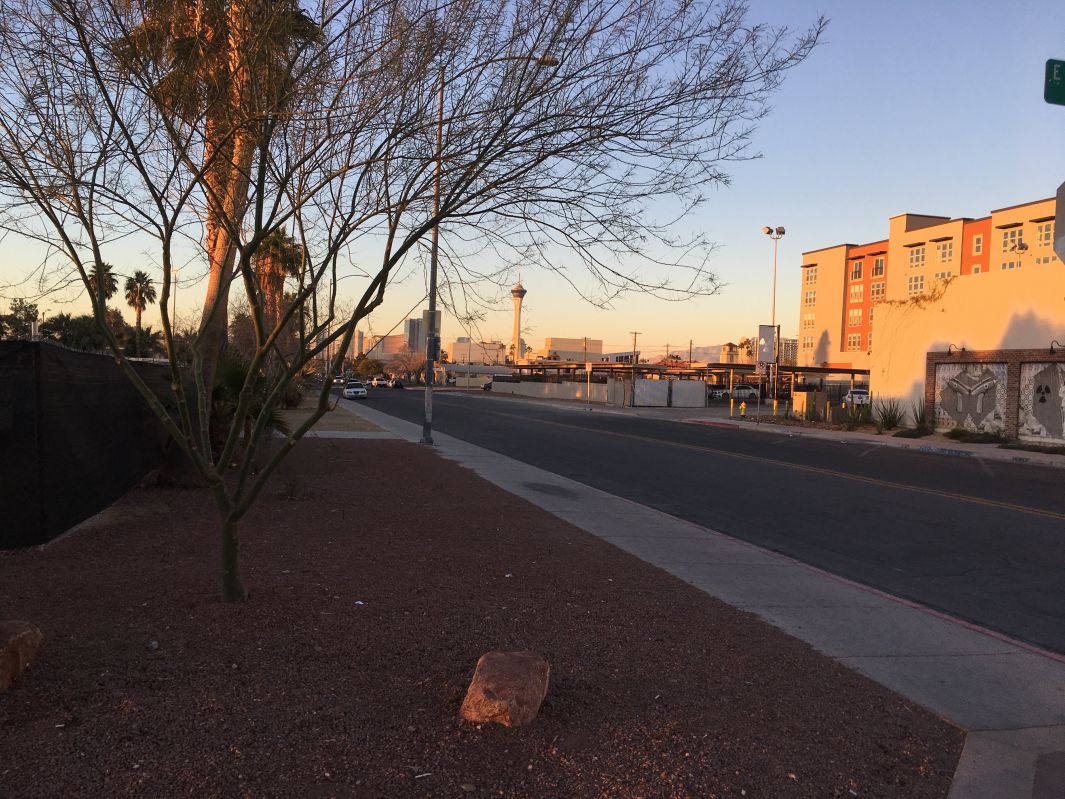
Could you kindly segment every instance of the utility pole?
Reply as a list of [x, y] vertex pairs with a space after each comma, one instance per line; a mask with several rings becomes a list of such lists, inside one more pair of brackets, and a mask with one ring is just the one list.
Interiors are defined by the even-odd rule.
[[693, 342], [690, 338], [689, 343], [689, 351], [688, 366], [690, 367], [692, 363]]
[[587, 335], [583, 339], [583, 361], [587, 364]]
[[636, 377], [637, 343], [637, 337], [640, 333], [640, 331], [631, 331], [633, 338], [633, 345], [631, 361], [632, 371], [632, 394], [631, 407], [635, 407], [635, 381]]

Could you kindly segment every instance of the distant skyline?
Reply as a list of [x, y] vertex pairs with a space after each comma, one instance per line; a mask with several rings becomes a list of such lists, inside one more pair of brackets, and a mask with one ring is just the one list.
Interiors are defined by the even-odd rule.
[[[631, 330], [641, 331], [637, 347], [650, 359], [665, 354], [667, 342], [675, 350], [739, 340], [770, 319], [773, 246], [762, 226], [783, 226], [788, 231], [779, 244], [777, 318], [785, 337], [797, 335], [800, 253], [844, 242], [862, 243], [886, 237], [888, 217], [904, 212], [979, 217], [997, 208], [1050, 197], [1065, 178], [1065, 107], [1044, 104], [1042, 93], [1045, 59], [1065, 57], [1065, 4], [1046, 0], [1006, 8], [990, 1], [931, 3], [908, 0], [887, 4], [832, 0], [810, 4], [768, 0], [750, 3], [749, 21], [804, 30], [821, 13], [831, 20], [823, 41], [809, 59], [789, 74], [750, 145], [762, 158], [729, 166], [730, 185], [717, 187], [681, 230], [705, 232], [718, 246], [710, 266], [723, 285], [715, 296], [674, 303], [630, 295], [602, 311], [583, 301], [559, 275], [523, 268], [521, 279], [528, 292], [523, 308], [524, 339], [536, 348], [548, 337], [589, 337], [603, 340], [607, 353], [632, 347]], [[361, 330], [381, 334], [424, 310], [425, 280], [420, 269], [408, 263], [403, 281], [389, 288], [384, 304]], [[445, 341], [465, 335], [509, 342], [513, 315], [508, 290], [500, 290], [497, 304], [472, 331], [461, 327], [446, 313], [442, 324]], [[29, 245], [7, 236], [0, 276], [4, 301], [33, 292], [17, 285], [38, 258]], [[87, 311], [85, 296], [63, 305], [62, 298], [44, 298], [38, 304], [52, 313]], [[202, 304], [202, 283], [179, 290], [179, 313], [188, 313]], [[579, 287], [588, 288], [590, 280], [574, 264], [567, 276]], [[155, 308], [145, 313], [145, 325], [159, 325]], [[135, 267], [116, 262], [119, 273]], [[125, 302], [114, 303], [132, 318]], [[359, 280], [346, 281], [354, 292]]]

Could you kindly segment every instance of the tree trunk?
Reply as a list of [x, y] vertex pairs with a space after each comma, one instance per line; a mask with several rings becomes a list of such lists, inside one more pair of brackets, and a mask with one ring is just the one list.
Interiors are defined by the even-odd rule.
[[136, 318], [136, 343], [135, 347], [136, 357], [141, 358], [141, 321], [142, 315], [141, 290], [138, 285], [135, 310]]
[[247, 594], [240, 578], [239, 569], [239, 540], [237, 530], [237, 523], [223, 518], [221, 525], [222, 585], [222, 593], [223, 601], [228, 603], [241, 602], [247, 598]]

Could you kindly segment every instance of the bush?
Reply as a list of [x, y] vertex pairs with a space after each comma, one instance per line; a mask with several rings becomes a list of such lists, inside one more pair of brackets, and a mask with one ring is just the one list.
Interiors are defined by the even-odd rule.
[[898, 399], [892, 398], [887, 400], [875, 400], [873, 407], [873, 413], [878, 429], [885, 430], [893, 430], [901, 425], [905, 415], [901, 404]]
[[932, 427], [930, 418], [923, 399], [919, 399], [912, 402], [910, 409], [913, 425], [916, 430], [931, 432]]
[[868, 404], [861, 404], [853, 403], [846, 407], [845, 425], [847, 430], [852, 431], [869, 422], [871, 417], [871, 406]]

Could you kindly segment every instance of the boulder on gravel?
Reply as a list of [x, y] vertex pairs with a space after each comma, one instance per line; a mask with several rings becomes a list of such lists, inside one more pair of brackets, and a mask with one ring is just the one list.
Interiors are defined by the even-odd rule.
[[19, 621], [0, 621], [0, 693], [6, 691], [14, 681], [20, 677], [23, 672], [29, 665], [43, 637], [40, 630], [27, 622]]
[[491, 651], [485, 654], [478, 660], [473, 678], [461, 707], [460, 714], [463, 719], [479, 723], [491, 722], [513, 727], [525, 725], [535, 718], [548, 689], [550, 666], [544, 658], [532, 651], [510, 652]]

